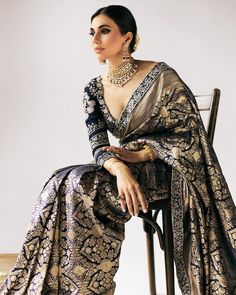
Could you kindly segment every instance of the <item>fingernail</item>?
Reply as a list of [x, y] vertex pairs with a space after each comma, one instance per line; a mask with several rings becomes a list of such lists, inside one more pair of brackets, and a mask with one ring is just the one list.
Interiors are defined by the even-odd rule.
[[149, 211], [147, 209], [143, 209], [143, 212], [146, 213]]
[[138, 213], [135, 213], [136, 218], [138, 215]]
[[123, 208], [122, 207], [123, 212], [125, 212], [127, 211]]

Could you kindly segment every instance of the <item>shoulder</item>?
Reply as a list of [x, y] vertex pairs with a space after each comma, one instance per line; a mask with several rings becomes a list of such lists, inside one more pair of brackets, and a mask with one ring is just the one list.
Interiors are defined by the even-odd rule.
[[157, 63], [161, 61], [151, 60], [144, 60], [138, 59], [140, 60], [136, 59], [135, 60], [138, 64], [146, 66], [151, 65], [155, 63]]
[[168, 65], [168, 63], [164, 61], [160, 60], [136, 60], [136, 61], [141, 69], [150, 68], [151, 68], [156, 65], [165, 65], [169, 67], [170, 69], [170, 65]]
[[161, 71], [160, 76], [162, 77], [162, 81], [163, 85], [165, 85], [166, 88], [171, 89], [171, 88], [178, 89], [181, 91], [187, 91], [192, 97], [193, 95], [193, 94], [191, 90], [181, 76], [176, 69], [165, 62], [161, 62]]
[[94, 77], [87, 81], [87, 82], [84, 87], [85, 90], [85, 88], [88, 89], [93, 88], [96, 84], [96, 82], [99, 77], [98, 75], [98, 77]]
[[188, 88], [188, 87], [179, 74], [177, 70], [168, 63], [164, 61], [150, 60], [138, 60], [139, 63], [144, 72], [146, 71], [147, 72], [154, 68], [156, 65], [156, 71], [160, 74], [157, 76], [161, 77], [162, 83], [163, 81], [165, 85], [169, 87], [181, 87]]
[[161, 62], [160, 61], [150, 60], [135, 60], [138, 65], [140, 70], [148, 70], [150, 69], [157, 64]]
[[87, 83], [85, 85], [83, 91], [84, 89], [84, 95], [87, 96], [91, 96], [95, 97], [97, 93], [97, 86], [98, 82], [97, 84], [98, 77], [94, 77], [87, 81]]
[[167, 62], [163, 61], [151, 60], [139, 60], [140, 70], [140, 72], [144, 74], [145, 77], [145, 73], [153, 72], [154, 73], [158, 73], [158, 77], [163, 77], [163, 78], [171, 74], [173, 76], [177, 77], [178, 75], [174, 68], [170, 66]]

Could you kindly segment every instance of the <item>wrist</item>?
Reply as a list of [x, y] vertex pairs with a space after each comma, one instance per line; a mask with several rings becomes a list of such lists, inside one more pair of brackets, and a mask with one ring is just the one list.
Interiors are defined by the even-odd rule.
[[148, 161], [150, 160], [150, 156], [148, 151], [144, 148], [145, 149], [143, 149], [139, 151], [140, 153], [140, 160], [141, 162]]
[[113, 175], [115, 175], [117, 172], [118, 171], [123, 167], [127, 167], [122, 160], [121, 160], [117, 158], [113, 157], [108, 159], [104, 162], [103, 166], [105, 169]]
[[119, 161], [116, 162], [114, 163], [111, 168], [111, 171], [113, 175], [117, 176], [121, 173], [126, 169], [127, 169], [127, 165], [124, 165], [126, 164], [122, 161], [117, 162]]
[[143, 146], [146, 151], [147, 151], [149, 156], [148, 156], [150, 161], [155, 161], [157, 159], [157, 155], [153, 148], [151, 147], [147, 144], [146, 144]]

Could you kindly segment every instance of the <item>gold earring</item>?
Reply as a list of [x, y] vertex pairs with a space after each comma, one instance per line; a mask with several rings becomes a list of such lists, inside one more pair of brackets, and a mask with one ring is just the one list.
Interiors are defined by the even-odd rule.
[[125, 47], [122, 58], [122, 60], [127, 62], [131, 60], [131, 55], [129, 54], [128, 47], [129, 46], [128, 43], [124, 43], [124, 47]]

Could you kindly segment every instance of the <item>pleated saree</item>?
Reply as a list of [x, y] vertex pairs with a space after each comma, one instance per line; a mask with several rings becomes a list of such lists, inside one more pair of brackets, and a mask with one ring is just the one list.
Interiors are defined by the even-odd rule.
[[116, 177], [110, 174], [102, 165], [107, 158], [120, 156], [112, 152], [103, 151], [102, 146], [109, 145], [108, 130], [119, 140], [119, 146], [133, 151], [142, 149], [144, 144], [149, 144], [159, 156], [155, 162], [130, 163], [124, 162], [130, 167], [149, 203], [159, 199], [168, 198], [168, 190], [171, 190], [171, 200], [174, 246], [174, 258], [179, 286], [184, 295], [206, 295], [210, 294], [231, 295], [236, 294], [236, 208], [213, 147], [209, 144], [204, 126], [198, 110], [194, 95], [175, 70], [164, 62], [157, 62], [134, 91], [118, 120], [113, 118], [103, 98], [103, 86], [101, 82], [101, 76], [91, 79], [84, 89], [83, 102], [85, 113], [85, 121], [94, 159], [90, 163], [67, 166], [53, 171], [46, 182], [37, 200], [22, 249], [13, 268], [0, 289], [0, 294], [70, 294], [89, 295], [100, 294], [104, 295], [113, 294], [116, 286], [114, 277], [118, 269], [122, 243], [125, 237], [125, 223], [133, 216], [121, 210], [116, 183]]

